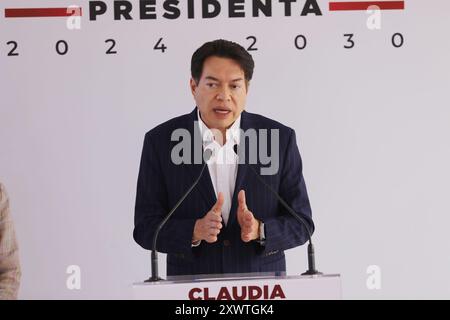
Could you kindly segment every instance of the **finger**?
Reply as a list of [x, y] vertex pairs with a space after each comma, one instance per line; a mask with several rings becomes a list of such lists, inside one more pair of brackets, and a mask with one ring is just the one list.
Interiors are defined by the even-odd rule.
[[242, 222], [242, 227], [244, 228], [248, 228], [253, 226], [254, 225], [253, 220], [254, 219], [247, 220], [249, 219], [244, 219], [243, 224]]
[[215, 228], [211, 228], [208, 230], [208, 234], [212, 236], [217, 236], [220, 232], [220, 230]]
[[222, 192], [219, 192], [218, 195], [217, 200], [215, 204], [212, 209], [212, 210], [215, 214], [219, 214], [221, 213], [221, 209], [224, 201], [224, 197]]
[[217, 214], [213, 212], [211, 212], [211, 213], [208, 217], [207, 221], [209, 222], [220, 223], [222, 222], [222, 216]]
[[238, 194], [238, 204], [240, 209], [244, 211], [247, 210], [246, 199], [245, 192], [244, 190], [240, 190]]
[[250, 236], [246, 233], [241, 233], [241, 237], [242, 241], [246, 242], [250, 241]]
[[211, 228], [208, 232], [209, 235], [212, 236], [217, 236], [220, 232], [220, 230], [219, 229]]
[[222, 228], [222, 224], [220, 223], [215, 222], [211, 222], [209, 225], [210, 228], [212, 229], [216, 229], [220, 230]]
[[249, 222], [251, 222], [253, 219], [253, 215], [251, 211], [247, 210], [245, 213], [245, 217], [244, 215], [246, 221]]

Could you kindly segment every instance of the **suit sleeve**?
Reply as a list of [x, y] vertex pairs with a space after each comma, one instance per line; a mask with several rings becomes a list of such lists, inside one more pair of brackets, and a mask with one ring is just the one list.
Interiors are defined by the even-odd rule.
[[[289, 140], [284, 157], [284, 163], [282, 167], [280, 182], [279, 193], [289, 206], [308, 223], [308, 227], [312, 233], [314, 229], [310, 204], [305, 183], [302, 172], [302, 162], [296, 141], [295, 131], [291, 130]], [[304, 244], [308, 239], [308, 234], [306, 228], [301, 224], [279, 203], [279, 215], [264, 221], [265, 227], [265, 236], [266, 238], [264, 251], [267, 252], [275, 250], [284, 250]]]
[[[148, 132], [145, 137], [140, 164], [137, 186], [135, 209], [135, 225], [133, 236], [136, 242], [144, 248], [150, 250], [153, 246], [153, 237], [158, 226], [169, 212], [168, 195], [169, 190], [167, 190], [159, 157], [151, 135]], [[157, 242], [157, 250], [166, 253], [188, 253], [192, 252], [191, 244], [194, 227], [196, 219], [169, 219], [165, 225], [160, 231]]]

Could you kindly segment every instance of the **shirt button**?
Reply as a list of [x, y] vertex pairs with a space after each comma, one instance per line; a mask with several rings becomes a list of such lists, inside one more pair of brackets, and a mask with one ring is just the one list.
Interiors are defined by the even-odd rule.
[[230, 244], [231, 244], [229, 240], [225, 240], [224, 239], [223, 244], [225, 247], [230, 246]]

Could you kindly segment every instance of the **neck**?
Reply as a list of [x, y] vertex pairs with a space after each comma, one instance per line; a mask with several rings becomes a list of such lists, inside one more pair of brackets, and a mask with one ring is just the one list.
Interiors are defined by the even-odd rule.
[[[201, 116], [200, 112], [199, 111], [199, 115], [201, 119], [205, 126], [213, 132], [215, 139], [220, 145], [224, 145], [226, 142], [226, 132], [228, 128], [214, 128], [210, 126], [205, 122]], [[233, 124], [230, 125], [230, 126], [231, 127]]]
[[218, 143], [222, 142], [221, 146], [222, 144], [223, 146], [226, 142], [226, 129], [216, 129], [221, 133], [221, 137], [216, 137], [216, 141], [220, 142]]

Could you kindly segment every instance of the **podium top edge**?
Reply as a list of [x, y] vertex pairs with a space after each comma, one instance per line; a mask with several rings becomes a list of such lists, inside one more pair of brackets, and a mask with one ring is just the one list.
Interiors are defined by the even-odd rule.
[[310, 275], [289, 275], [277, 273], [247, 273], [243, 274], [232, 274], [194, 275], [172, 276], [167, 277], [167, 279], [162, 279], [156, 282], [141, 282], [133, 283], [133, 286], [151, 285], [155, 285], [189, 283], [193, 282], [198, 283], [206, 282], [229, 281], [261, 280], [266, 279], [266, 280], [273, 279], [289, 280], [290, 279], [309, 279], [332, 278], [340, 278], [340, 274], [332, 274]]

